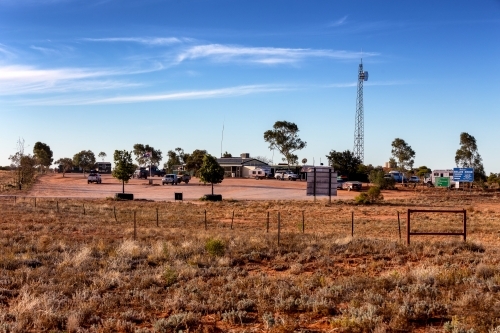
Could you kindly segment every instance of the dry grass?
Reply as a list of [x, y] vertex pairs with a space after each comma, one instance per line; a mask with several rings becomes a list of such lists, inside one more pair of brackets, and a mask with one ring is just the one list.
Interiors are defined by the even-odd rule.
[[[500, 327], [500, 277], [498, 239], [500, 208], [494, 195], [440, 195], [367, 206], [357, 206], [350, 202], [238, 202], [207, 203], [117, 202], [110, 200], [49, 200], [32, 198], [0, 199], [0, 332], [50, 331], [55, 332], [169, 332], [184, 330], [205, 332], [228, 331], [314, 332], [325, 331], [360, 332], [410, 331], [417, 330], [459, 332], [490, 332]], [[408, 208], [431, 208], [468, 208], [469, 226], [468, 243], [462, 242], [459, 237], [414, 238], [410, 247], [400, 242], [396, 214]], [[458, 216], [423, 214], [414, 216], [414, 230], [452, 231], [462, 228]], [[277, 217], [279, 211], [281, 219], [280, 245], [277, 244]], [[351, 211], [355, 217], [355, 237], [351, 238]], [[302, 211], [305, 215], [305, 233], [302, 233]], [[401, 224], [404, 239], [405, 217], [402, 213]], [[268, 211], [270, 215], [270, 230], [266, 232]], [[136, 240], [134, 240], [134, 210], [136, 218]]]

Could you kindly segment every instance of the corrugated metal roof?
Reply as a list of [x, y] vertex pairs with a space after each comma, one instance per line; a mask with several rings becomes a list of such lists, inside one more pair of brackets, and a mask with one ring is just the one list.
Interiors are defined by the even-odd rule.
[[237, 165], [241, 166], [246, 165], [250, 165], [254, 166], [261, 165], [265, 165], [267, 166], [268, 164], [259, 160], [252, 158], [231, 157], [227, 158], [218, 158], [217, 161], [221, 166]]

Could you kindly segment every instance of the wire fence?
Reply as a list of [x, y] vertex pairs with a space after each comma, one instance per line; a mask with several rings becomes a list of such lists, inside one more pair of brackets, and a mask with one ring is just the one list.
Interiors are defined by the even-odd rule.
[[[177, 229], [208, 231], [223, 233], [230, 232], [248, 233], [252, 235], [275, 233], [278, 243], [280, 235], [295, 234], [328, 234], [335, 238], [350, 237], [375, 238], [395, 240], [403, 240], [406, 233], [406, 211], [405, 207], [383, 206], [314, 205], [298, 208], [294, 206], [268, 207], [263, 204], [238, 205], [230, 206], [204, 205], [182, 202], [127, 202], [110, 200], [109, 202], [75, 199], [2, 196], [0, 200], [0, 208], [4, 217], [8, 216], [17, 217], [18, 223], [34, 221], [32, 215], [36, 216], [37, 223], [56, 223], [68, 225], [91, 225], [96, 229], [113, 227], [114, 232], [122, 233], [120, 237], [131, 237], [136, 238], [141, 235], [141, 230], [150, 233], [156, 230], [169, 230], [173, 232]], [[462, 225], [460, 218], [437, 213], [420, 214], [412, 223], [412, 232], [423, 232], [430, 230], [444, 232], [453, 232], [461, 229]], [[468, 220], [468, 234], [477, 239], [486, 238], [497, 233], [498, 226], [496, 219], [489, 216], [477, 217], [471, 216]], [[24, 220], [19, 216], [32, 216]]]

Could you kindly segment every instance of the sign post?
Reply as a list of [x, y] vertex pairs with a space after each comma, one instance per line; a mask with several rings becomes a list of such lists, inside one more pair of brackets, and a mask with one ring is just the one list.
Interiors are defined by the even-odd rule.
[[474, 180], [474, 169], [472, 168], [454, 168], [453, 171], [453, 181], [458, 182], [473, 182]]
[[450, 178], [448, 177], [437, 177], [435, 178], [436, 186], [439, 187], [447, 187], [447, 189], [450, 185]]
[[[453, 171], [453, 181], [457, 182], [457, 183], [463, 182], [467, 182], [471, 185], [474, 180], [474, 168], [454, 168]], [[469, 186], [469, 189], [471, 189], [471, 186]], [[456, 185], [459, 186], [458, 184]]]

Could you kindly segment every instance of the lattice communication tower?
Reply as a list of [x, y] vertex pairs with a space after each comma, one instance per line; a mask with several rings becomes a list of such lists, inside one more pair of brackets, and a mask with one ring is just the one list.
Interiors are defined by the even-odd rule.
[[364, 159], [364, 117], [363, 94], [363, 82], [368, 80], [368, 72], [364, 71], [363, 70], [362, 58], [359, 65], [358, 76], [357, 92], [356, 107], [355, 126], [354, 137], [354, 145], [353, 152], [354, 156], [358, 157], [363, 163]]

